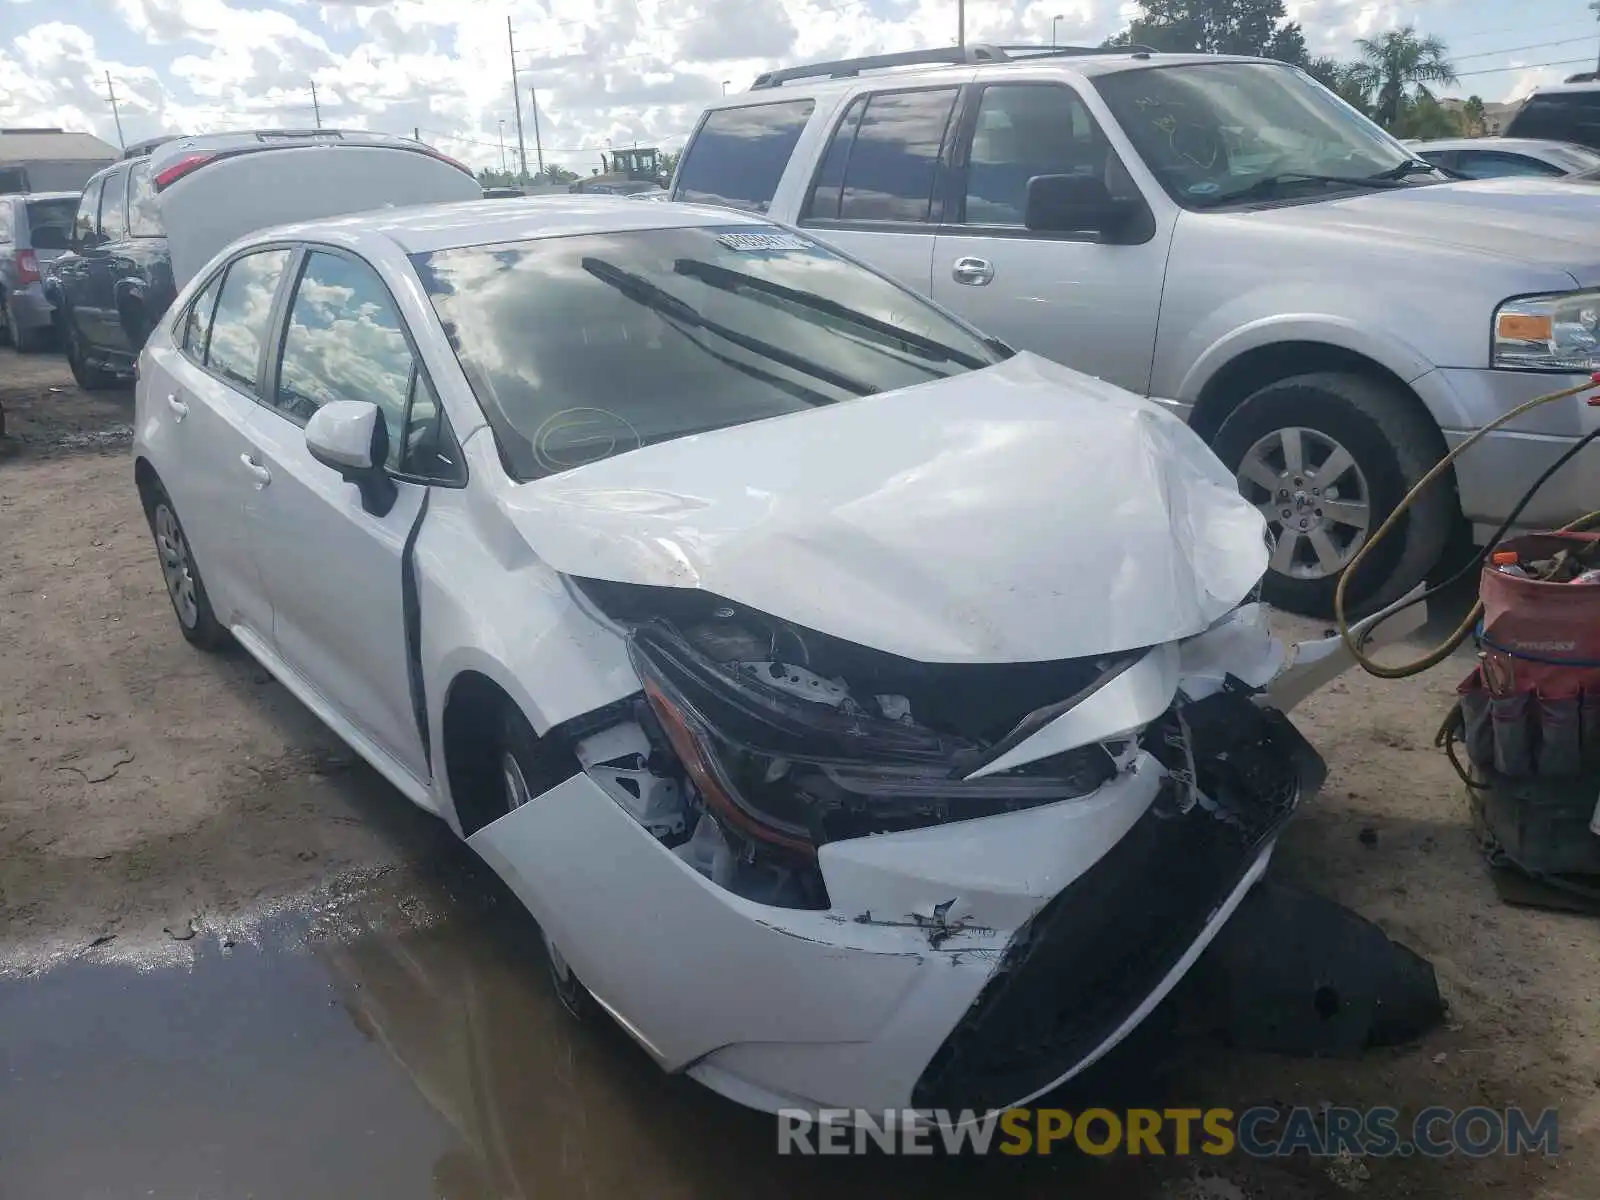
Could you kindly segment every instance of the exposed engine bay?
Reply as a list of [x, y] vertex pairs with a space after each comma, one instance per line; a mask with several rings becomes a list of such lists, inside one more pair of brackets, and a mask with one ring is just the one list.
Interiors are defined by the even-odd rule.
[[1251, 707], [1245, 686], [1201, 704], [1191, 722], [1177, 704], [1147, 728], [986, 773], [982, 770], [1145, 657], [1147, 650], [1067, 661], [989, 664], [925, 664], [846, 642], [696, 590], [575, 580], [586, 599], [624, 634], [644, 691], [616, 715], [625, 718], [574, 743], [582, 769], [657, 838], [718, 885], [758, 902], [796, 908], [825, 909], [830, 903], [817, 863], [818, 848], [830, 842], [943, 824], [1087, 797], [1129, 768], [1141, 747], [1167, 768], [1166, 802], [1181, 811], [1243, 789], [1288, 806], [1295, 800], [1292, 773], [1272, 747], [1253, 759], [1246, 741], [1261, 739], [1258, 723], [1241, 726], [1232, 746], [1224, 714]]

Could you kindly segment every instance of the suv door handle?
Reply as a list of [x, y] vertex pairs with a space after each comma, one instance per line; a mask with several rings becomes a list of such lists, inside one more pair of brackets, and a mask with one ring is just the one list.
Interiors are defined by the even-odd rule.
[[255, 460], [250, 454], [240, 454], [240, 460], [255, 480], [256, 489], [259, 490], [270, 484], [272, 477], [270, 470]]
[[189, 410], [188, 405], [175, 394], [169, 394], [166, 399], [169, 407], [175, 415], [175, 420], [181, 422], [188, 414]]
[[951, 268], [951, 275], [955, 282], [968, 285], [981, 286], [991, 282], [995, 274], [993, 265], [988, 260], [978, 257], [964, 256], [956, 259]]

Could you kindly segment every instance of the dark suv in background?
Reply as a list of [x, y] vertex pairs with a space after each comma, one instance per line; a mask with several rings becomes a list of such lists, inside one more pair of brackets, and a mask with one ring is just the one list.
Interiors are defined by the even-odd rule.
[[68, 361], [78, 385], [91, 390], [115, 386], [130, 374], [151, 328], [175, 297], [170, 255], [155, 198], [149, 155], [152, 142], [129, 148], [129, 157], [91, 177], [82, 194], [71, 230], [69, 251], [51, 265], [45, 291], [54, 305]]

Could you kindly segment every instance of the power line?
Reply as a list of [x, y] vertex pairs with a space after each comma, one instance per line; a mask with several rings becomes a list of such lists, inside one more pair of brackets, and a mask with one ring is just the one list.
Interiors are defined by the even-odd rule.
[[1593, 35], [1586, 37], [1573, 37], [1551, 41], [1508, 47], [1501, 49], [1457, 55], [1453, 54], [1448, 57], [1455, 61], [1487, 57], [1503, 54], [1508, 54], [1526, 50], [1571, 44], [1575, 42], [1590, 41]]
[[1594, 59], [1588, 56], [1579, 59], [1560, 60], [1537, 63], [1527, 63], [1491, 68], [1477, 69], [1465, 72], [1456, 72], [1458, 78], [1486, 74], [1538, 69], [1546, 67], [1563, 66], [1593, 63]]

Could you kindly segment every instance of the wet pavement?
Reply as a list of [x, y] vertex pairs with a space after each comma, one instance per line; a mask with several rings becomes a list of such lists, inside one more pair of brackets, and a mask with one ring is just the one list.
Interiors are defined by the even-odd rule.
[[1155, 1194], [1133, 1186], [1137, 1163], [779, 1158], [773, 1119], [730, 1104], [683, 1077], [667, 1077], [609, 1020], [576, 1023], [552, 996], [536, 928], [512, 897], [463, 853], [440, 878], [387, 880], [254, 929], [201, 929], [193, 939], [154, 948], [149, 958], [114, 942], [31, 977], [0, 981], [0, 1196], [12, 1200], [119, 1200], [123, 1197], [478, 1200], [532, 1197], [882, 1196], [886, 1192], [962, 1196], [1001, 1182], [1012, 1196], [1058, 1196], [1071, 1180], [1106, 1195]]

